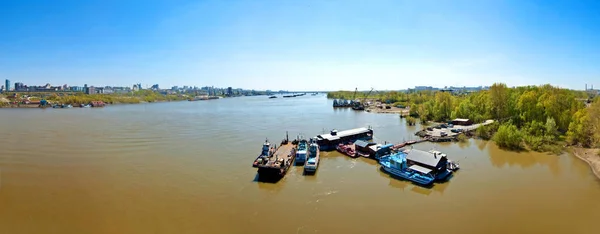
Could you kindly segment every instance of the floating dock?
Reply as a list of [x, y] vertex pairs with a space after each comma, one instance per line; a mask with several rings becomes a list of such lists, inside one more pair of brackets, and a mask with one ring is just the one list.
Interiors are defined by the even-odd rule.
[[336, 150], [336, 147], [341, 143], [345, 144], [348, 143], [352, 143], [357, 140], [371, 140], [373, 137], [373, 130], [370, 126], [368, 127], [358, 128], [354, 129], [346, 130], [338, 132], [337, 130], [333, 130], [328, 134], [317, 135], [317, 143], [322, 151], [327, 151]]

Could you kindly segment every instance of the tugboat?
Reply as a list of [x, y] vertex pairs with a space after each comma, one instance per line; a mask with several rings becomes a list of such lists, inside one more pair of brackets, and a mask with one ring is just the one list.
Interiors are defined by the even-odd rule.
[[338, 152], [342, 153], [353, 158], [355, 158], [359, 156], [356, 152], [354, 148], [354, 144], [346, 144], [340, 143], [336, 148]]
[[295, 158], [296, 154], [296, 148], [288, 139], [287, 132], [286, 134], [286, 138], [282, 140], [281, 144], [278, 146], [270, 146], [268, 139], [263, 145], [263, 149], [260, 156], [256, 158], [253, 163], [253, 167], [258, 168], [259, 178], [268, 178], [279, 179], [283, 177], [286, 173], [290, 167]]
[[304, 166], [304, 173], [307, 174], [314, 174], [318, 168], [318, 166], [320, 159], [320, 148], [318, 144], [316, 143], [316, 139], [313, 139], [309, 145], [308, 156]]
[[308, 151], [308, 142], [306, 139], [300, 138], [298, 142], [298, 147], [297, 147], [295, 163], [297, 165], [303, 165], [305, 162], [307, 158]]
[[268, 160], [272, 155], [274, 151], [275, 150], [272, 150], [270, 146], [270, 143], [267, 138], [263, 144], [261, 153], [254, 161], [252, 166], [256, 168], [264, 162]]
[[435, 177], [430, 174], [430, 170], [414, 165], [408, 168], [407, 165], [406, 154], [402, 152], [398, 152], [391, 155], [381, 157], [379, 160], [379, 165], [380, 163], [382, 169], [388, 173], [393, 175], [416, 183], [422, 185], [426, 186], [431, 185], [435, 181]]

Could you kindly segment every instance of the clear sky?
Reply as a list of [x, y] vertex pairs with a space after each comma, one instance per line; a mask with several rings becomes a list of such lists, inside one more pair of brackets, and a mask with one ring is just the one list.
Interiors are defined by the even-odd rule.
[[548, 83], [574, 89], [583, 89], [585, 83], [594, 84], [600, 89], [600, 1], [502, 0], [439, 1], [417, 0], [338, 0], [226, 0], [218, 1], [150, 0], [129, 1], [123, 0], [2, 0], [0, 4], [0, 78], [32, 85], [50, 84], [55, 85], [131, 85], [138, 82], [149, 86], [156, 83], [163, 87], [194, 85], [231, 86], [252, 89], [316, 90], [365, 89], [403, 89], [419, 85], [434, 86], [476, 86], [504, 82], [511, 86]]

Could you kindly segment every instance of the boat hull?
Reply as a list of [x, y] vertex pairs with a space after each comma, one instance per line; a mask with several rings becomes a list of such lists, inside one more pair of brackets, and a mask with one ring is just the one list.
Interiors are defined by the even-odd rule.
[[433, 184], [434, 180], [435, 179], [428, 179], [417, 176], [416, 175], [416, 174], [405, 170], [401, 170], [386, 166], [382, 165], [382, 169], [386, 172], [390, 174], [401, 178], [407, 180], [414, 182], [421, 185], [427, 186]]

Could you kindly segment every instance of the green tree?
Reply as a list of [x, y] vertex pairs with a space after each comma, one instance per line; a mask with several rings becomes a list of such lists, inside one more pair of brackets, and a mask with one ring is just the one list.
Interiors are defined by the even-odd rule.
[[500, 147], [510, 149], [522, 149], [522, 144], [523, 138], [521, 133], [516, 126], [511, 123], [505, 123], [499, 127], [497, 132], [493, 138]]
[[495, 119], [501, 119], [507, 117], [508, 109], [508, 100], [509, 94], [506, 85], [502, 83], [494, 83], [490, 88], [490, 95], [489, 95], [491, 107], [491, 113]]

